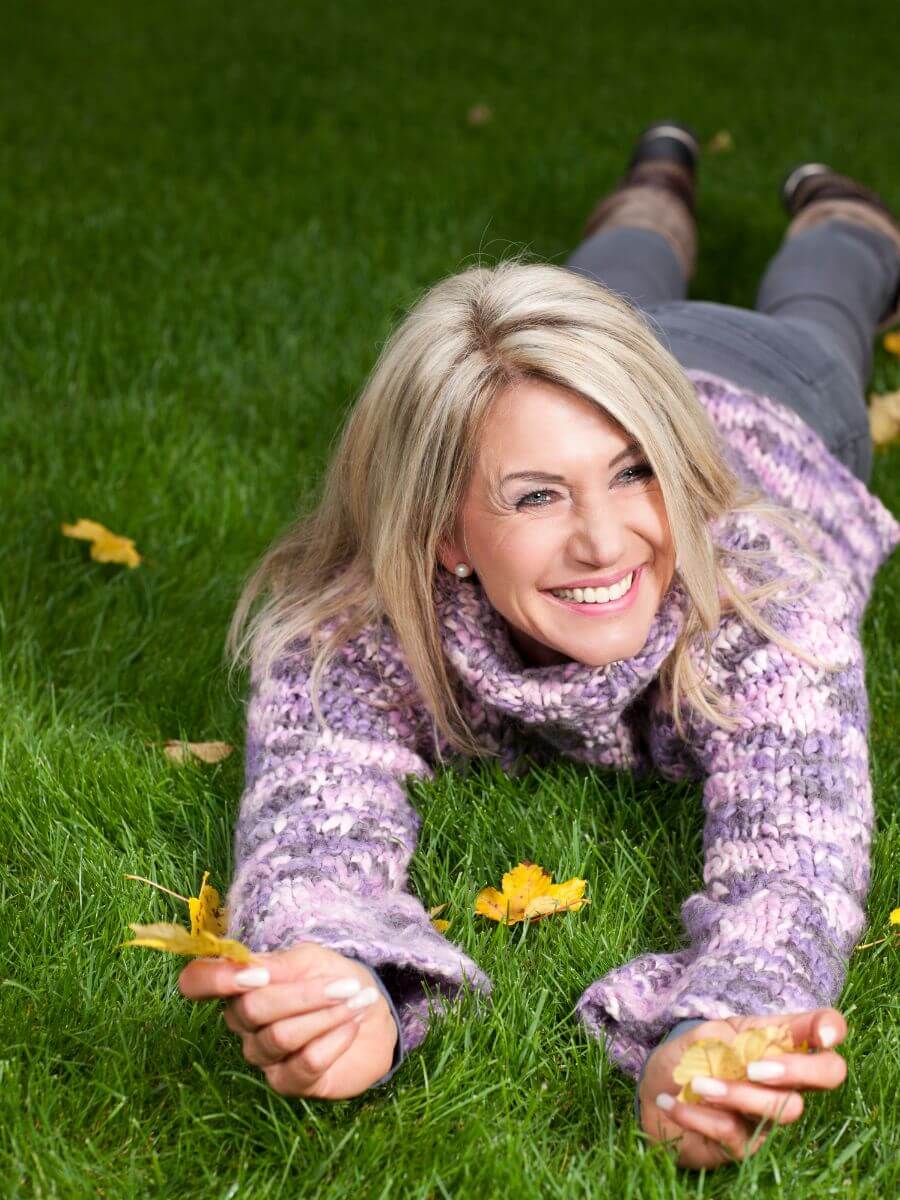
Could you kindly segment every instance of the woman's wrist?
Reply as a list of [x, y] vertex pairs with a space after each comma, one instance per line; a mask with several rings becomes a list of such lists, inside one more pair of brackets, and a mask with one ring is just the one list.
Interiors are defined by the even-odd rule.
[[397, 1027], [397, 1040], [395, 1044], [393, 1060], [389, 1071], [370, 1086], [374, 1087], [379, 1086], [389, 1081], [399, 1068], [405, 1056], [405, 1047], [403, 1041], [402, 1027], [397, 1009], [393, 999], [377, 969], [354, 955], [343, 952], [344, 956], [360, 963], [368, 968], [375, 984], [384, 997], [390, 1009]]
[[[673, 1026], [665, 1036], [656, 1045], [661, 1045], [696, 1025], [704, 1022], [707, 1018], [684, 1018]], [[640, 1102], [640, 1086], [650, 1058], [654, 1051], [652, 1049], [646, 1058], [637, 1080], [635, 1088], [634, 1109], [636, 1121], [640, 1124], [641, 1115]]]

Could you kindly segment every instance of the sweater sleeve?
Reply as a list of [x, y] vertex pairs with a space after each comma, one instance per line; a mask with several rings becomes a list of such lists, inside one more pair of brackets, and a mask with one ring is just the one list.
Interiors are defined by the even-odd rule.
[[672, 953], [645, 953], [592, 983], [578, 1000], [575, 1013], [593, 1035], [604, 1034], [611, 1059], [634, 1078], [663, 1034], [681, 1019], [792, 1012], [833, 1005], [842, 990], [850, 953], [865, 927], [873, 811], [867, 742], [869, 713], [857, 601], [839, 572], [819, 581], [779, 619], [779, 631], [809, 652], [841, 665], [839, 672], [825, 672], [732, 620], [723, 621], [713, 641], [710, 668], [712, 679], [732, 700], [741, 726], [733, 733], [697, 721], [692, 744], [704, 782], [703, 889], [686, 898], [680, 911], [690, 945]]
[[391, 642], [374, 647], [368, 630], [342, 648], [323, 676], [319, 697], [326, 728], [320, 729], [312, 708], [307, 655], [287, 653], [264, 680], [253, 678], [247, 712], [246, 776], [234, 838], [235, 870], [228, 894], [229, 934], [258, 952], [287, 948], [300, 941], [315, 941], [368, 965], [390, 1000], [400, 1033], [389, 1078], [403, 1058], [426, 1037], [431, 1010], [439, 1012], [468, 985], [490, 997], [491, 980], [462, 950], [436, 930], [419, 898], [404, 889], [421, 822], [403, 786], [407, 776], [432, 777], [432, 766], [420, 751], [423, 710], [409, 700], [408, 672]]

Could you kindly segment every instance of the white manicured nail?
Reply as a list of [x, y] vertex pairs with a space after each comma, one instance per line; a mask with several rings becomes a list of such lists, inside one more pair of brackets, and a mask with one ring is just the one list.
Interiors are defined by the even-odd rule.
[[378, 997], [378, 990], [374, 987], [367, 987], [347, 1001], [347, 1007], [351, 1009], [364, 1007], [375, 1003]]
[[656, 1096], [655, 1102], [657, 1106], [665, 1111], [671, 1110], [674, 1106], [676, 1101], [672, 1095], [665, 1093], [661, 1093]]
[[267, 985], [270, 981], [270, 973], [268, 969], [264, 967], [253, 967], [238, 972], [234, 977], [234, 982], [241, 986], [250, 987], [257, 987]]
[[785, 1073], [785, 1068], [783, 1064], [773, 1061], [758, 1060], [750, 1062], [747, 1066], [747, 1076], [751, 1081], [764, 1082], [781, 1078]]
[[712, 1077], [702, 1076], [697, 1076], [691, 1079], [691, 1088], [698, 1094], [711, 1097], [721, 1097], [727, 1094], [727, 1085], [723, 1082]]
[[325, 986], [324, 993], [327, 997], [332, 998], [337, 997], [344, 998], [352, 996], [358, 993], [363, 985], [355, 978], [343, 978], [331, 982]]
[[819, 1028], [819, 1039], [822, 1046], [827, 1048], [834, 1044], [837, 1040], [838, 1036], [838, 1032], [832, 1025], [824, 1025]]

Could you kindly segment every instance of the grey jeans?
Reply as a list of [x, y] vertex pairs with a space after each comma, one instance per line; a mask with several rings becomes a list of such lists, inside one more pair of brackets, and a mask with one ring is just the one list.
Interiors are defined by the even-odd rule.
[[889, 237], [851, 222], [832, 220], [784, 240], [762, 276], [753, 309], [686, 298], [687, 281], [674, 250], [663, 235], [651, 230], [621, 226], [598, 231], [576, 248], [564, 265], [618, 292], [644, 312], [662, 344], [686, 368], [703, 369], [788, 405], [819, 433], [831, 451], [866, 484], [870, 481], [873, 455], [866, 400], [876, 328], [894, 293], [900, 277], [900, 256]]

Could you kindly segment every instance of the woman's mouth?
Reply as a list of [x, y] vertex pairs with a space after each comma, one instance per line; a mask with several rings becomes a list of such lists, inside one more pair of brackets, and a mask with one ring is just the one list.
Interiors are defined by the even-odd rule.
[[[572, 592], [581, 593], [583, 598], [580, 600], [574, 597], [564, 598], [548, 590], [543, 593], [551, 602], [568, 610], [584, 616], [596, 616], [615, 615], [627, 609], [634, 603], [643, 569], [643, 565], [633, 572], [630, 586], [627, 592], [617, 598], [604, 601], [593, 598], [593, 589], [572, 589]], [[587, 596], [583, 595], [586, 590]]]

